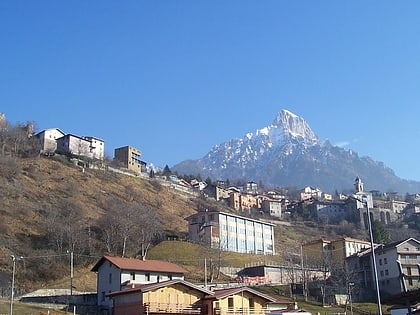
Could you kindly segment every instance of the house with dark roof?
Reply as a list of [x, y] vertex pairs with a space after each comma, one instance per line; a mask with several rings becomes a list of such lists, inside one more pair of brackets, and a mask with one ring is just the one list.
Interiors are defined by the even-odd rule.
[[134, 287], [137, 285], [154, 284], [171, 280], [184, 280], [184, 276], [188, 271], [178, 265], [166, 261], [156, 260], [144, 260], [132, 258], [126, 258], [107, 256], [103, 256], [95, 265], [91, 270], [97, 273], [97, 304], [101, 314], [110, 314], [113, 305], [109, 295], [111, 292], [119, 292], [126, 288]]

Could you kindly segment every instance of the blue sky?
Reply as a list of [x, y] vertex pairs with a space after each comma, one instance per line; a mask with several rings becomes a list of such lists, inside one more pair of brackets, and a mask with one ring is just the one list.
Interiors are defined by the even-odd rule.
[[143, 159], [158, 166], [173, 165], [183, 160], [201, 158], [215, 145], [271, 124], [278, 112], [287, 109], [304, 118], [319, 137], [385, 163], [402, 178], [420, 180], [419, 158], [420, 154], [420, 44], [419, 1], [315, 1], [311, 0], [221, 1], [180, 0], [154, 1], [25, 1], [0, 1], [0, 109], [11, 123], [34, 121], [38, 131], [57, 127], [68, 133], [98, 137], [104, 139], [107, 155], [113, 158], [113, 149], [129, 144], [141, 150]]

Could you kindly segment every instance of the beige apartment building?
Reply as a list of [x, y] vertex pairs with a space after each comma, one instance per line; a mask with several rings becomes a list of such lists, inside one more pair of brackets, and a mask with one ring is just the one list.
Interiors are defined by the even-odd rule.
[[344, 237], [333, 240], [319, 239], [308, 242], [302, 245], [302, 251], [305, 264], [306, 264], [318, 267], [325, 265], [332, 265], [339, 266], [344, 264], [346, 258], [365, 249], [370, 248], [370, 242], [363, 240], [348, 237]]
[[123, 146], [125, 147], [116, 148], [114, 151], [114, 160], [120, 163], [124, 167], [131, 171], [133, 171], [137, 173], [141, 173], [143, 165], [145, 165], [146, 164], [141, 161], [141, 154], [140, 150], [130, 146]]

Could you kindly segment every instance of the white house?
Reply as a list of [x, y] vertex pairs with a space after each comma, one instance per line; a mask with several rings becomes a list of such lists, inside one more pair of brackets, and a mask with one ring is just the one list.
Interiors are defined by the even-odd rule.
[[93, 159], [104, 160], [104, 141], [98, 138], [92, 137], [81, 137], [71, 134], [66, 135], [57, 139], [57, 151], [64, 153], [69, 153], [74, 155], [87, 157]]
[[103, 160], [104, 158], [105, 151], [104, 150], [104, 141], [101, 139], [95, 137], [89, 136], [82, 137], [90, 142], [90, 150], [93, 159]]
[[169, 280], [184, 280], [184, 276], [187, 271], [183, 268], [175, 264], [169, 262], [157, 260], [145, 260], [130, 258], [113, 257], [109, 256], [103, 256], [95, 265], [91, 270], [97, 273], [97, 303], [102, 313], [106, 313], [110, 311], [112, 307], [112, 301], [107, 295], [112, 292], [121, 291], [123, 288], [137, 284], [144, 284], [157, 283]]
[[57, 128], [49, 128], [51, 129], [46, 129], [36, 134], [35, 137], [39, 139], [40, 141], [41, 146], [40, 153], [45, 154], [52, 154], [56, 151], [57, 147], [57, 139], [62, 137], [66, 135], [65, 134], [64, 132]]

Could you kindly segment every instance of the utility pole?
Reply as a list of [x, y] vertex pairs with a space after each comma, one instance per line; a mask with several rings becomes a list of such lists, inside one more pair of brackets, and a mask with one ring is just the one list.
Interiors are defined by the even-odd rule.
[[302, 243], [300, 246], [300, 250], [301, 266], [302, 283], [302, 287], [304, 298], [304, 300], [307, 301], [306, 284], [306, 274], [304, 268], [303, 248], [303, 247]]
[[11, 255], [12, 260], [13, 264], [12, 271], [12, 275], [11, 292], [10, 309], [10, 315], [13, 315], [13, 304], [14, 300], [15, 282], [15, 278], [16, 264], [16, 260], [19, 260], [23, 258], [24, 257], [16, 257], [15, 255]]
[[73, 283], [74, 269], [73, 265], [74, 265], [73, 261], [74, 255], [72, 250], [70, 253], [70, 296], [74, 295], [73, 294]]
[[372, 257], [372, 261], [374, 277], [376, 290], [377, 297], [378, 311], [378, 315], [382, 315], [382, 311], [380, 293], [378, 277], [377, 270], [375, 253], [374, 248], [373, 236], [371, 219], [370, 214], [370, 208], [368, 202], [369, 201], [365, 198], [364, 202], [365, 202], [367, 209], [368, 224], [369, 228], [370, 241]]
[[380, 291], [378, 277], [376, 262], [375, 252], [372, 227], [369, 202], [368, 197], [367, 195], [363, 195], [362, 197], [361, 195], [362, 200], [354, 196], [350, 198], [360, 202], [366, 206], [367, 212], [366, 210], [367, 217], [370, 242], [371, 250], [371, 259], [373, 275], [375, 286], [377, 299], [378, 315], [382, 315], [381, 299], [380, 295]]
[[207, 289], [207, 260], [208, 259], [204, 258], [204, 279], [205, 289]]

